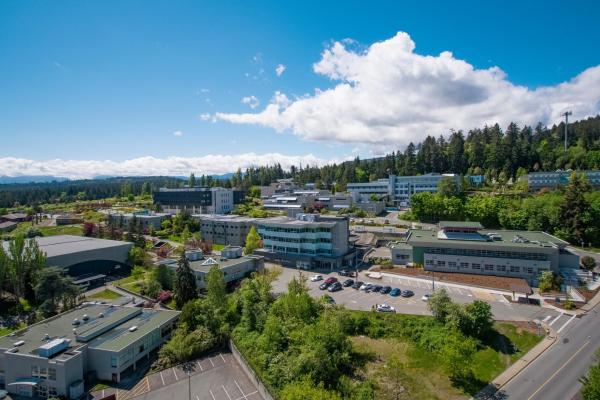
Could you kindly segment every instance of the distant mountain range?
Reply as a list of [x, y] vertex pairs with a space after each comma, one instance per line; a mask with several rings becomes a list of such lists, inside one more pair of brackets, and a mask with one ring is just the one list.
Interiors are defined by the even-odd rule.
[[[61, 182], [70, 181], [70, 179], [62, 177], [51, 176], [35, 175], [31, 175], [15, 176], [15, 177], [0, 175], [0, 184], [10, 184], [33, 183], [44, 183], [56, 181], [57, 182]], [[227, 174], [216, 175], [212, 175], [212, 179], [228, 179], [232, 177], [235, 173], [225, 173]], [[95, 180], [112, 178], [116, 178], [116, 176], [99, 175], [90, 179]], [[190, 177], [187, 176], [176, 176], [172, 178], [177, 178], [186, 180]], [[140, 178], [138, 177], [130, 177], [133, 178]], [[121, 177], [124, 178], [129, 178], [127, 177]], [[199, 178], [200, 176], [195, 177]]]

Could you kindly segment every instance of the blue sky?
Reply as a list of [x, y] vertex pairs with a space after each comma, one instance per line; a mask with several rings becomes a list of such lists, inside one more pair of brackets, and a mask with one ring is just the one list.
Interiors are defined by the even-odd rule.
[[[177, 173], [186, 169], [215, 173], [246, 165], [281, 159], [282, 163], [340, 160], [357, 155], [364, 157], [404, 147], [409, 140], [420, 141], [425, 134], [446, 134], [450, 128], [466, 130], [487, 122], [555, 122], [562, 107], [573, 107], [578, 118], [598, 113], [600, 80], [598, 44], [600, 40], [600, 7], [597, 2], [520, 1], [459, 3], [414, 1], [394, 2], [211, 2], [189, 1], [0, 1], [0, 175], [39, 174], [86, 176], [99, 168], [116, 174]], [[584, 73], [579, 81], [565, 89], [557, 85]], [[279, 76], [275, 70], [280, 63], [286, 68]], [[94, 161], [88, 171], [81, 161]], [[285, 96], [272, 101], [278, 91]], [[270, 113], [264, 109], [273, 102]]]

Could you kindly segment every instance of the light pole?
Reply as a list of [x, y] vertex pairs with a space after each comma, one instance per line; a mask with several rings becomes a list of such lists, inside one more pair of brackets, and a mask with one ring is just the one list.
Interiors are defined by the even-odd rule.
[[567, 151], [568, 143], [567, 145], [568, 125], [568, 119], [569, 115], [573, 115], [571, 111], [566, 111], [561, 115], [565, 116], [565, 143], [564, 141], [565, 152]]

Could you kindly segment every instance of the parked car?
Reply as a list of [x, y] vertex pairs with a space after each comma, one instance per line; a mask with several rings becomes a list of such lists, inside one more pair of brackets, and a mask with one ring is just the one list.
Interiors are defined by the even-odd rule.
[[341, 276], [350, 276], [350, 274], [348, 270], [344, 269], [343, 269], [339, 271], [338, 270], [338, 274]]
[[361, 288], [363, 284], [363, 282], [361, 281], [356, 281], [352, 286], [353, 289], [357, 289], [357, 290]]
[[337, 278], [334, 277], [330, 277], [328, 278], [323, 282], [328, 284], [329, 284], [329, 285], [333, 283], [338, 281]]
[[315, 282], [323, 280], [323, 276], [319, 274], [315, 274], [317, 275], [313, 275], [310, 279], [311, 282]]
[[431, 294], [426, 294], [422, 296], [421, 300], [424, 301], [429, 301], [430, 297], [431, 299]]
[[380, 292], [380, 291], [382, 288], [382, 286], [377, 284], [375, 285], [373, 285], [372, 290], [374, 292]]
[[371, 291], [373, 287], [373, 284], [369, 283], [364, 283], [360, 288], [360, 290], [367, 292]]
[[401, 290], [398, 288], [394, 288], [390, 291], [389, 295], [393, 297], [396, 297], [400, 295], [401, 294]]
[[324, 282], [319, 285], [319, 289], [322, 290], [326, 290], [331, 284], [332, 283], [327, 283], [326, 281]]
[[353, 285], [354, 284], [354, 280], [352, 279], [348, 279], [344, 281], [343, 284], [344, 287], [349, 287]]
[[414, 292], [410, 290], [404, 290], [401, 292], [401, 296], [405, 298], [412, 297], [414, 294]]
[[391, 289], [392, 290], [391, 286], [385, 286], [381, 288], [380, 293], [382, 294], [386, 294], [390, 293]]
[[376, 311], [379, 312], [394, 313], [396, 312], [395, 308], [385, 303], [383, 304], [378, 304], [376, 308]]
[[339, 282], [334, 282], [329, 286], [327, 290], [330, 292], [335, 292], [341, 290], [342, 290], [342, 284]]

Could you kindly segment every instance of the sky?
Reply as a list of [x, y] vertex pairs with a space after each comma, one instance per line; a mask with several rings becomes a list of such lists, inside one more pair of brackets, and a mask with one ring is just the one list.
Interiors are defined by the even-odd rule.
[[0, 176], [47, 175], [85, 179], [99, 175], [158, 175], [221, 174], [248, 166], [281, 163], [284, 168], [294, 165], [319, 165], [358, 157], [367, 158], [402, 149], [410, 142], [418, 142], [428, 135], [446, 135], [452, 130], [467, 130], [496, 122], [505, 127], [511, 120], [521, 124], [558, 123], [564, 110], [572, 110], [574, 120], [600, 113], [600, 3], [588, 1], [502, 1], [477, 2], [417, 1], [204, 2], [200, 1], [55, 1], [0, 1]]

